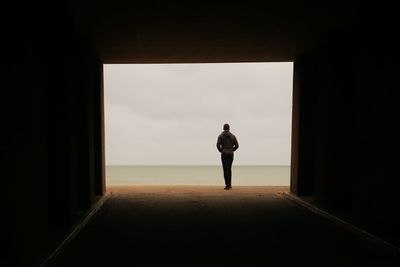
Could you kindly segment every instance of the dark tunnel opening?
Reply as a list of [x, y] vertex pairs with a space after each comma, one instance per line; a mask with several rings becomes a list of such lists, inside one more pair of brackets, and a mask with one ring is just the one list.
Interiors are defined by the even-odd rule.
[[237, 62], [233, 63], [159, 64], [104, 64], [105, 118], [106, 185], [223, 185], [219, 154], [214, 144], [224, 121], [228, 120], [233, 128], [243, 142], [233, 164], [233, 183], [238, 186], [290, 186], [291, 139], [293, 75], [293, 62]]
[[115, 2], [103, 1], [79, 3], [64, 1], [53, 3], [42, 1], [24, 4], [8, 2], [4, 5], [5, 14], [1, 19], [5, 29], [2, 45], [3, 57], [1, 68], [3, 87], [1, 111], [4, 138], [0, 148], [3, 156], [2, 183], [3, 192], [5, 241], [8, 245], [1, 260], [1, 266], [40, 266], [58, 247], [105, 195], [104, 126], [102, 64], [134, 63], [271, 62], [294, 61], [293, 114], [290, 193], [305, 199], [312, 197], [312, 204], [360, 229], [385, 241], [398, 248], [400, 241], [398, 205], [399, 183], [399, 130], [397, 126], [400, 113], [398, 102], [399, 45], [396, 34], [397, 18], [396, 9], [382, 3], [371, 6], [354, 1], [337, 1], [333, 4], [311, 1], [304, 4], [289, 0], [268, 5], [243, 3], [225, 5], [198, 1], [198, 7], [181, 6], [174, 2], [162, 3], [144, 2], [136, 6], [130, 2], [122, 0]]

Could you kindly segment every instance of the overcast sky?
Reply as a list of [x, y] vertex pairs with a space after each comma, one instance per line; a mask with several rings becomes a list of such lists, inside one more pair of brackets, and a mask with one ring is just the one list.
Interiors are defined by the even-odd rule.
[[240, 147], [235, 153], [234, 165], [290, 165], [290, 158], [293, 63], [289, 62], [280, 63], [229, 63], [207, 64], [104, 64], [106, 165], [220, 165], [220, 155], [216, 148], [217, 137], [222, 131], [223, 123], [231, 124], [231, 132], [236, 135]]

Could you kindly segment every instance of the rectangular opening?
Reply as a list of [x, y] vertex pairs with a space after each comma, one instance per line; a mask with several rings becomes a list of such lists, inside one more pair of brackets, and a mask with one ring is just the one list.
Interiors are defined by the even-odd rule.
[[263, 186], [267, 185], [290, 186], [290, 168], [293, 78], [293, 62], [276, 62], [274, 63], [209, 63], [187, 64], [104, 64], [104, 100], [106, 185], [224, 185], [224, 180], [220, 154], [216, 147], [217, 137], [221, 133], [224, 123], [229, 123], [239, 142], [239, 149], [235, 152], [232, 170], [232, 185]]

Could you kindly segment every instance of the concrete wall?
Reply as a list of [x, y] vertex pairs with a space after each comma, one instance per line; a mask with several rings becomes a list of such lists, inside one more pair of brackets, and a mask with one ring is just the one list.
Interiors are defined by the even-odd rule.
[[5, 223], [7, 234], [5, 242], [7, 249], [4, 257], [0, 259], [0, 266], [39, 266], [82, 214], [89, 209], [101, 192], [101, 186], [97, 182], [95, 190], [95, 178], [101, 176], [101, 167], [98, 163], [101, 153], [100, 126], [100, 77], [102, 65], [98, 59], [87, 47], [80, 37], [76, 35], [65, 9], [61, 4], [52, 3], [50, 13], [48, 4], [36, 3], [32, 4], [9, 6], [5, 9], [10, 16], [6, 24], [7, 28], [3, 36], [1, 79], [2, 87], [1, 120], [3, 137], [0, 145], [2, 157], [1, 180], [2, 219]]
[[396, 245], [400, 245], [400, 235], [399, 231], [400, 219], [398, 212], [400, 188], [400, 173], [398, 169], [400, 144], [398, 123], [400, 116], [398, 101], [400, 94], [397, 76], [400, 70], [398, 63], [399, 58], [395, 40], [390, 29], [378, 27], [365, 28], [369, 30], [355, 32], [348, 29], [322, 36], [318, 48], [299, 57], [295, 62], [295, 103], [298, 110], [296, 128], [298, 135], [294, 151], [298, 166], [292, 170], [292, 192], [301, 196], [313, 196], [318, 206]]

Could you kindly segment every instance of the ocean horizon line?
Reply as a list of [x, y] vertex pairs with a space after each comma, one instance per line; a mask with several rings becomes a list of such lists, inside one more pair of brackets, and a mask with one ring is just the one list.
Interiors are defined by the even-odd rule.
[[[192, 185], [196, 184], [209, 185], [220, 185], [223, 181], [223, 169], [221, 165], [114, 165], [110, 165], [105, 168], [107, 179], [107, 184], [181, 184]], [[236, 185], [288, 185], [290, 182], [290, 166], [286, 165], [234, 165], [232, 169], [233, 173], [233, 180]]]
[[[133, 167], [131, 166], [138, 167], [220, 167], [223, 165], [214, 165], [208, 164], [210, 165], [204, 164], [199, 165], [191, 164], [180, 164], [182, 165], [174, 164], [175, 165], [159, 164], [149, 165], [145, 164], [141, 165], [142, 164], [134, 164], [130, 165], [126, 164], [120, 164], [116, 165], [105, 165], [105, 167]], [[240, 167], [238, 166], [245, 167], [258, 167], [258, 166], [262, 167], [266, 166], [271, 167], [289, 167], [292, 165], [278, 165], [274, 164], [270, 165], [264, 164], [266, 165], [261, 164], [247, 165], [242, 164], [238, 165], [237, 164], [233, 164], [233, 168], [235, 166]]]

